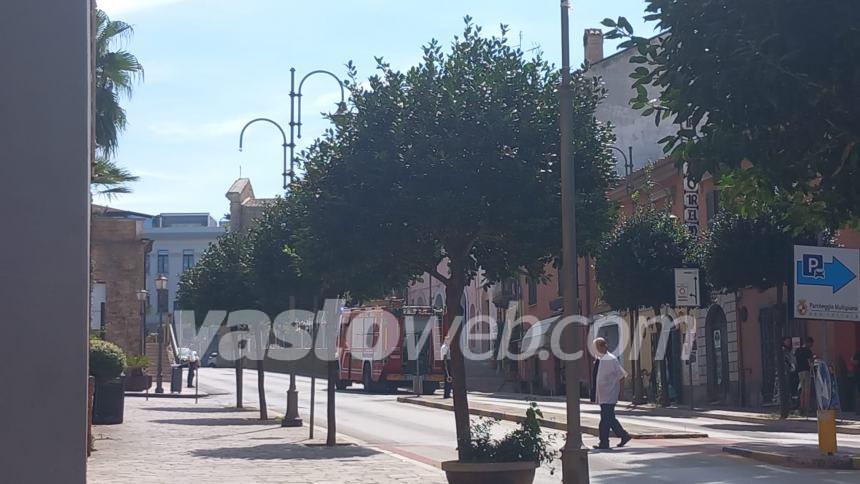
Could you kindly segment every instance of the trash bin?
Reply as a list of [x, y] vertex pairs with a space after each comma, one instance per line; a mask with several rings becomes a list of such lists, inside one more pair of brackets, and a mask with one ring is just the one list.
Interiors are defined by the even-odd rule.
[[171, 376], [170, 393], [181, 393], [182, 389], [182, 384], [183, 380], [182, 375], [182, 367], [178, 365], [171, 365]]
[[819, 449], [822, 454], [831, 455], [835, 454], [837, 451], [836, 424], [835, 420], [836, 410], [818, 410], [817, 414], [818, 426], [818, 431]]

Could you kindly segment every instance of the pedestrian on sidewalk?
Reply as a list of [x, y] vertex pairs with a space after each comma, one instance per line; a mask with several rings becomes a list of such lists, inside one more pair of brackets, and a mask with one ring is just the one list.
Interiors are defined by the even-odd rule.
[[452, 377], [450, 369], [450, 350], [447, 338], [440, 347], [440, 354], [442, 359], [444, 374], [443, 395], [443, 399], [448, 399], [451, 397], [452, 381]]
[[812, 379], [811, 371], [812, 363], [815, 357], [812, 348], [815, 340], [811, 337], [806, 337], [805, 343], [795, 350], [795, 362], [798, 376], [800, 392], [799, 395], [799, 406], [801, 415], [807, 416], [810, 408]]
[[192, 351], [189, 357], [188, 362], [187, 388], [194, 388], [194, 380], [197, 370], [199, 367], [199, 357], [196, 351]]
[[599, 444], [593, 447], [599, 449], [609, 449], [609, 434], [610, 430], [621, 440], [617, 447], [624, 447], [631, 439], [629, 433], [622, 427], [615, 414], [615, 408], [623, 390], [623, 381], [627, 374], [617, 357], [608, 351], [608, 345], [605, 339], [598, 337], [593, 342], [600, 361], [596, 377], [596, 401], [600, 405], [601, 413], [599, 427]]
[[855, 387], [854, 409], [857, 414], [860, 415], [860, 348], [854, 354], [852, 359], [853, 361], [853, 372]]

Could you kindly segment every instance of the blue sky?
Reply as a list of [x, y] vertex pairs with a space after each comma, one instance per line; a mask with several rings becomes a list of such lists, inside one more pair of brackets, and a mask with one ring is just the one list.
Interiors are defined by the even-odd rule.
[[[271, 117], [287, 128], [289, 119], [289, 67], [296, 67], [298, 78], [314, 69], [327, 69], [344, 77], [346, 61], [354, 60], [363, 78], [373, 74], [374, 56], [382, 56], [396, 68], [405, 69], [420, 60], [421, 46], [434, 37], [447, 45], [463, 28], [462, 18], [468, 14], [488, 33], [497, 33], [499, 24], [509, 24], [511, 41], [526, 48], [540, 47], [548, 60], [557, 63], [560, 53], [559, 0], [333, 0], [100, 0], [98, 5], [112, 17], [133, 24], [136, 33], [126, 45], [145, 66], [145, 81], [137, 86], [133, 98], [125, 101], [129, 126], [121, 138], [116, 161], [142, 178], [132, 186], [133, 194], [98, 203], [149, 213], [172, 212], [209, 212], [217, 219], [228, 211], [224, 192], [240, 174], [251, 179], [257, 197], [270, 197], [281, 193], [281, 143], [279, 133], [270, 125], [258, 124], [246, 131], [244, 152], [238, 152], [238, 134], [245, 122], [259, 116]], [[653, 32], [641, 22], [645, 0], [573, 0], [571, 15], [572, 58], [574, 66], [582, 62], [582, 29], [599, 26], [601, 19], [625, 14], [640, 34]], [[319, 113], [334, 111], [339, 96], [336, 82], [324, 76], [314, 76], [305, 84], [303, 102], [303, 137], [297, 149], [305, 147], [327, 127]], [[605, 55], [614, 53], [616, 42], [606, 41]]]

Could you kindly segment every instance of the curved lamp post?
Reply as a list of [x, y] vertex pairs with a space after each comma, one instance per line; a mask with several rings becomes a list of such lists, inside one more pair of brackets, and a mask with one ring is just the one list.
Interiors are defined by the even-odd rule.
[[[323, 74], [331, 77], [336, 81], [340, 89], [341, 98], [336, 112], [332, 116], [341, 116], [346, 114], [345, 91], [343, 83], [335, 74], [325, 70], [314, 70], [304, 76], [300, 81], [296, 92], [296, 73], [295, 68], [290, 68], [291, 79], [290, 98], [290, 120], [289, 124], [290, 132], [289, 142], [288, 143], [284, 129], [276, 122], [268, 118], [257, 118], [250, 121], [241, 129], [239, 144], [239, 150], [242, 152], [244, 131], [252, 124], [258, 122], [267, 122], [275, 126], [280, 132], [282, 136], [283, 158], [283, 188], [285, 192], [295, 180], [295, 156], [296, 138], [301, 139], [301, 107], [302, 89], [306, 80], [315, 74]], [[289, 147], [289, 166], [287, 153]]]
[[[283, 158], [283, 188], [285, 193], [295, 180], [295, 156], [296, 138], [301, 138], [301, 107], [302, 89], [305, 82], [312, 76], [319, 74], [327, 75], [336, 81], [340, 90], [340, 99], [337, 110], [331, 117], [346, 115], [347, 110], [345, 99], [345, 91], [343, 83], [336, 75], [329, 71], [323, 70], [314, 70], [302, 77], [296, 91], [296, 68], [290, 68], [290, 102], [289, 141], [288, 143], [284, 129], [276, 122], [268, 118], [257, 118], [250, 121], [241, 129], [239, 144], [239, 150], [242, 152], [244, 131], [252, 124], [259, 122], [266, 122], [275, 126], [280, 132], [282, 136]], [[295, 371], [291, 371], [289, 388], [287, 392], [287, 406], [286, 413], [282, 421], [282, 427], [295, 427], [303, 425], [298, 412], [298, 393], [296, 389], [296, 376]], [[311, 392], [313, 397], [315, 379], [312, 378]], [[289, 159], [286, 153], [289, 147]]]
[[242, 129], [240, 133], [239, 150], [241, 152], [243, 148], [243, 139], [245, 131], [250, 125], [259, 122], [267, 122], [273, 125], [278, 129], [282, 136], [283, 144], [282, 142], [283, 152], [283, 189], [287, 190], [287, 179], [289, 176], [291, 182], [293, 181], [294, 173], [292, 163], [288, 172], [287, 167], [287, 147], [291, 145], [287, 142], [285, 133], [281, 126], [276, 122], [268, 118], [257, 118], [248, 122]]
[[632, 185], [630, 180], [633, 170], [633, 147], [628, 145], [628, 152], [626, 153], [620, 148], [616, 146], [612, 145], [606, 147], [610, 149], [618, 152], [621, 156], [624, 162], [624, 170], [626, 182], [627, 182], [626, 187], [628, 195], [632, 190]]

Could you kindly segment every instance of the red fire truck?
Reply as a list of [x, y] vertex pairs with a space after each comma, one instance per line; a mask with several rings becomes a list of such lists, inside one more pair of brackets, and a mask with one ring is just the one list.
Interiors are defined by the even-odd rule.
[[[412, 386], [415, 378], [421, 378], [424, 394], [433, 394], [444, 380], [444, 370], [440, 355], [440, 347], [444, 335], [441, 310], [423, 306], [399, 306], [391, 301], [380, 304], [366, 307], [346, 308], [341, 312], [337, 351], [339, 366], [339, 379], [336, 383], [337, 389], [343, 389], [354, 383], [362, 383], [366, 392], [379, 392], [394, 391], [400, 387]], [[418, 342], [428, 325], [431, 332], [419, 349]], [[413, 323], [407, 325], [407, 319]]]

